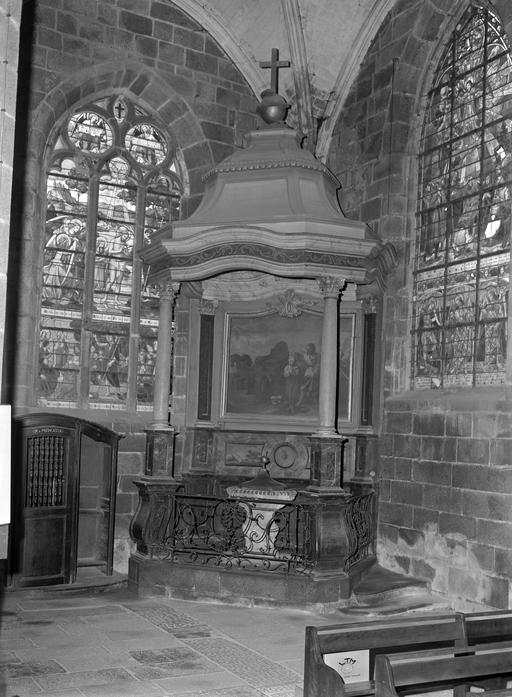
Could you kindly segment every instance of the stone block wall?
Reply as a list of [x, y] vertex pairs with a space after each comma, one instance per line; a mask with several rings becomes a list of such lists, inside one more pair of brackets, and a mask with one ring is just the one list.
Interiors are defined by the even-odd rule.
[[[0, 72], [0, 249], [0, 387], [2, 394], [2, 405], [10, 402], [4, 387], [2, 374], [6, 335], [5, 328], [5, 319], [11, 211], [10, 207], [14, 150], [14, 130], [18, 76], [17, 72], [20, 30], [21, 3], [14, 4], [6, 0], [0, 0], [0, 49], [1, 53]], [[10, 463], [7, 458], [1, 457], [0, 465], [0, 561], [7, 558], [10, 519], [9, 500]], [[4, 580], [0, 569], [0, 588]]]
[[[347, 217], [366, 222], [396, 247], [401, 263], [389, 280], [383, 315], [384, 366], [382, 371], [383, 419], [375, 481], [380, 494], [378, 555], [381, 563], [388, 568], [429, 579], [433, 589], [450, 596], [458, 607], [508, 608], [512, 600], [512, 404], [510, 390], [504, 386], [475, 389], [410, 392], [410, 350], [412, 269], [411, 260], [414, 247], [417, 175], [417, 156], [427, 93], [444, 46], [468, 2], [400, 0], [390, 10], [367, 53], [335, 128], [327, 164], [343, 183], [340, 202]], [[504, 0], [493, 2], [512, 44], [512, 6]]]
[[[256, 126], [255, 108], [257, 100], [236, 66], [206, 30], [174, 4], [158, 0], [123, 0], [116, 3], [106, 0], [36, 0], [23, 5], [20, 69], [23, 76], [17, 116], [17, 142], [14, 175], [13, 227], [18, 237], [10, 249], [9, 332], [14, 339], [6, 357], [7, 390], [17, 411], [41, 411], [34, 401], [34, 382], [38, 350], [36, 343], [44, 230], [45, 147], [54, 127], [69, 111], [96, 98], [117, 93], [126, 96], [164, 122], [177, 143], [186, 174], [182, 215], [188, 218], [202, 199], [203, 186], [202, 176], [241, 145], [243, 135]], [[132, 480], [144, 473], [145, 438], [144, 429], [151, 421], [151, 413], [110, 412], [99, 410], [78, 413], [73, 409], [73, 415], [103, 424], [128, 435], [119, 443], [115, 568], [125, 571], [130, 545], [128, 526], [138, 502]], [[175, 364], [176, 394], [174, 406], [178, 412], [184, 409], [186, 365], [183, 354], [178, 352]], [[180, 342], [181, 326], [187, 322], [187, 309], [178, 312], [176, 343]]]
[[506, 387], [476, 389], [468, 398], [461, 394], [455, 395], [403, 393], [386, 401], [384, 434], [381, 441], [381, 459], [379, 515], [381, 558], [385, 564], [409, 574], [428, 578], [434, 590], [450, 597], [459, 609], [470, 609], [479, 607], [508, 608], [512, 571], [512, 396]]

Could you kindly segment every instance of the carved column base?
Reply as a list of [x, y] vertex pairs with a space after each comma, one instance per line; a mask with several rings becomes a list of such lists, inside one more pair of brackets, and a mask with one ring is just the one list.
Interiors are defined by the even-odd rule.
[[130, 526], [130, 534], [132, 541], [136, 544], [138, 553], [152, 556], [159, 543], [166, 538], [169, 523], [172, 519], [174, 507], [174, 494], [183, 488], [183, 485], [170, 478], [143, 477], [133, 481], [139, 492], [139, 498], [138, 507], [132, 519]]
[[146, 437], [145, 474], [147, 476], [169, 477], [173, 482], [174, 439], [176, 434], [174, 429], [170, 428], [164, 429], [157, 429], [149, 428], [145, 429]]
[[339, 495], [344, 493], [342, 478], [343, 474], [343, 445], [346, 439], [340, 436], [328, 437], [320, 437], [314, 435], [309, 437], [311, 444], [311, 460], [310, 483], [307, 489], [310, 492], [315, 492], [323, 494]]

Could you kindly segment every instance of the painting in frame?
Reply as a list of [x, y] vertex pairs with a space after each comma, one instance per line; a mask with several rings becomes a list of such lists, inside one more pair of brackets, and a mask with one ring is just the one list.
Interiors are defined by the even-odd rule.
[[[276, 312], [270, 314], [248, 315], [226, 314], [224, 386], [222, 415], [227, 419], [255, 420], [259, 422], [297, 420], [317, 423], [322, 349], [322, 331], [323, 315], [306, 311], [297, 316], [284, 317]], [[339, 317], [339, 355], [337, 379], [337, 420], [351, 420], [354, 331], [355, 313], [347, 313]]]

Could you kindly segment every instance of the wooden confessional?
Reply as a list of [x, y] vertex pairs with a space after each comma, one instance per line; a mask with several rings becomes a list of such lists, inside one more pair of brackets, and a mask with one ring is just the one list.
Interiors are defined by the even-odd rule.
[[96, 566], [108, 575], [112, 575], [117, 458], [119, 435], [103, 426], [70, 416], [47, 413], [24, 415], [13, 420], [13, 470], [12, 485], [13, 497], [9, 560], [10, 585], [28, 587], [75, 583], [78, 566]]

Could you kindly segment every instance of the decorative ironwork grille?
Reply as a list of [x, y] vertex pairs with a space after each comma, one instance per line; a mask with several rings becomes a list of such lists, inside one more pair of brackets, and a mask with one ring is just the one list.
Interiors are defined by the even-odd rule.
[[373, 493], [364, 496], [354, 497], [350, 499], [346, 507], [346, 511], [345, 515], [347, 527], [347, 533], [349, 541], [349, 552], [347, 556], [347, 569], [366, 558], [367, 557], [374, 539], [374, 517], [373, 512], [374, 498]]
[[65, 474], [67, 437], [47, 435], [28, 439], [28, 468], [27, 472], [28, 480], [26, 490], [26, 507], [35, 508], [61, 506], [65, 505]]
[[144, 112], [124, 97], [115, 96], [99, 100], [77, 110], [64, 122], [56, 136], [47, 171], [46, 224], [43, 265], [37, 394], [40, 406], [151, 410], [158, 322], [158, 296], [147, 285], [147, 271], [134, 251], [148, 242], [153, 231], [179, 218], [180, 202], [183, 190], [176, 150], [167, 134]]
[[468, 9], [457, 26], [441, 59], [429, 94], [421, 144], [413, 302], [412, 359], [412, 387], [417, 389], [504, 383], [507, 334], [510, 240], [510, 196], [512, 145], [512, 64], [510, 48], [497, 16], [489, 9], [474, 5]]
[[[196, 495], [162, 493], [153, 497], [145, 536], [148, 550], [152, 556], [175, 563], [200, 565], [230, 569], [242, 569], [248, 571], [308, 575], [314, 570], [317, 559], [316, 526], [316, 504], [297, 501], [281, 503], [244, 499], [229, 499]], [[374, 539], [372, 510], [373, 492], [352, 498], [340, 506], [340, 517], [344, 519], [350, 551], [341, 563], [345, 570], [367, 557]]]

